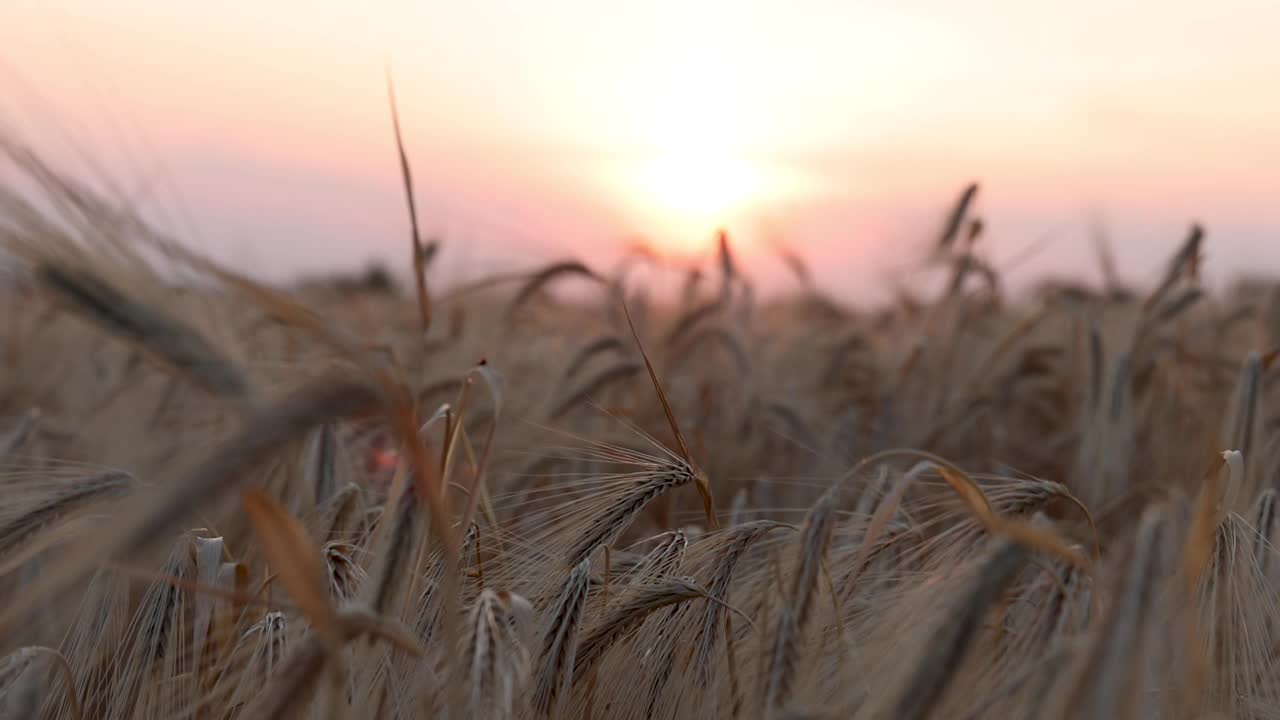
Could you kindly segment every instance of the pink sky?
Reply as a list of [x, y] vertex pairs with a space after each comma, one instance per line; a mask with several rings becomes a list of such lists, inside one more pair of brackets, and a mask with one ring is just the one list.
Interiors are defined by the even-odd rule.
[[[791, 2], [301, 2], [176, 3], [171, 1], [9, 0], [0, 11], [0, 123], [49, 154], [72, 162], [81, 146], [162, 225], [218, 255], [274, 276], [406, 255], [406, 231], [383, 81], [386, 64], [394, 70], [426, 226], [445, 238], [445, 270], [513, 269], [569, 255], [605, 263], [629, 238], [644, 234], [670, 249], [700, 248], [718, 223], [728, 224], [748, 255], [769, 236], [782, 236], [811, 261], [824, 284], [855, 296], [927, 240], [960, 187], [979, 178], [991, 252], [998, 262], [1047, 237], [1045, 250], [1017, 268], [1017, 275], [1094, 270], [1088, 237], [1093, 220], [1105, 218], [1123, 271], [1146, 280], [1195, 218], [1209, 226], [1209, 268], [1219, 277], [1243, 270], [1280, 271], [1280, 55], [1275, 46], [1280, 8], [1273, 0], [1029, 3], [1012, 0]], [[757, 256], [761, 274], [777, 274], [776, 266]]]

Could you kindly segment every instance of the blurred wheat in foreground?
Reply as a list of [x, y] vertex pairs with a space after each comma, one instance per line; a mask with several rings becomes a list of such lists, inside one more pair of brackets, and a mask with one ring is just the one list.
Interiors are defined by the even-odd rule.
[[[810, 284], [801, 261], [788, 256], [802, 291], [759, 303], [723, 238], [718, 269], [693, 272], [678, 303], [650, 302], [626, 269], [655, 259], [637, 254], [611, 275], [573, 261], [440, 294], [422, 279], [436, 247], [414, 239], [417, 291], [401, 296], [385, 281], [272, 289], [193, 255], [19, 148], [5, 147], [14, 182], [0, 188], [0, 239], [14, 269], [0, 324], [0, 573], [0, 710], [11, 718], [1126, 718], [1280, 718], [1280, 561], [1276, 547], [1275, 347], [1280, 343], [1280, 295], [1257, 283], [1214, 298], [1197, 286], [1203, 233], [1195, 227], [1153, 290], [1138, 293], [1108, 275], [1104, 288], [1048, 286], [1024, 303], [1003, 296], [1000, 275], [984, 261], [967, 190], [937, 244], [936, 262], [952, 274], [938, 298], [908, 297], [872, 313], [843, 308]], [[595, 285], [594, 301], [559, 302], [549, 289], [569, 277]]]

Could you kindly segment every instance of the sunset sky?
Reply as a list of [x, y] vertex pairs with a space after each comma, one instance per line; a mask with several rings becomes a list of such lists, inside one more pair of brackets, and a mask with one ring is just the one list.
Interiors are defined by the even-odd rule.
[[1280, 5], [1273, 0], [1076, 2], [870, 0], [763, 2], [301, 2], [7, 0], [0, 8], [0, 125], [73, 169], [95, 164], [162, 226], [220, 256], [273, 276], [406, 256], [406, 230], [383, 74], [392, 69], [427, 229], [443, 238], [448, 273], [521, 268], [568, 255], [603, 263], [638, 236], [673, 254], [699, 252], [725, 224], [763, 277], [781, 280], [767, 250], [772, 240], [784, 239], [808, 259], [822, 283], [853, 296], [909, 264], [965, 182], [979, 180], [990, 255], [1019, 277], [1095, 270], [1089, 236], [1100, 222], [1111, 237], [1123, 272], [1146, 281], [1195, 218], [1207, 224], [1209, 268], [1219, 277], [1242, 270], [1280, 272]]

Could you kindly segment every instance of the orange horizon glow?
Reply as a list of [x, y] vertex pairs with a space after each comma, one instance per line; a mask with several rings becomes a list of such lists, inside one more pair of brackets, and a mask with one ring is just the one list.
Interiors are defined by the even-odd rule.
[[75, 166], [89, 156], [162, 224], [228, 258], [280, 273], [403, 255], [405, 227], [382, 74], [392, 68], [427, 231], [447, 239], [452, 272], [523, 268], [554, 257], [608, 258], [622, 252], [627, 238], [642, 234], [661, 253], [688, 257], [713, 251], [715, 229], [726, 226], [745, 257], [765, 260], [777, 239], [809, 258], [821, 280], [853, 286], [875, 283], [929, 236], [960, 186], [978, 178], [992, 255], [1011, 258], [1043, 236], [1051, 239], [1027, 270], [1093, 272], [1087, 234], [1099, 216], [1113, 225], [1120, 265], [1147, 273], [1193, 218], [1207, 223], [1218, 272], [1280, 267], [1280, 254], [1263, 246], [1280, 234], [1280, 138], [1271, 119], [1280, 115], [1279, 61], [1269, 29], [1280, 23], [1280, 6], [1265, 0], [1237, 0], [1209, 7], [1189, 0], [1086, 1], [1063, 6], [984, 0], [960, 3], [727, 2], [590, 3], [582, 0], [484, 6], [381, 0], [365, 5], [290, 0], [194, 5], [148, 0], [13, 0], [0, 9], [0, 128]]

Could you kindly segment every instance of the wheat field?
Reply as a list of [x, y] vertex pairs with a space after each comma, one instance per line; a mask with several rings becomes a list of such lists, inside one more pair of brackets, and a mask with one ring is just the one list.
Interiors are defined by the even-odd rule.
[[[1170, 243], [1167, 271], [1151, 288], [1126, 287], [1108, 270], [1102, 283], [1046, 284], [1028, 297], [1012, 297], [984, 256], [970, 188], [956, 205], [928, 260], [949, 278], [939, 293], [907, 292], [880, 308], [849, 308], [812, 283], [801, 260], [789, 257], [797, 290], [760, 300], [723, 237], [717, 264], [691, 270], [679, 298], [650, 298], [633, 270], [656, 259], [639, 252], [609, 271], [572, 259], [531, 272], [438, 291], [425, 277], [436, 247], [413, 241], [417, 282], [405, 293], [375, 281], [268, 287], [168, 240], [116, 203], [8, 144], [12, 182], [0, 187], [0, 239], [12, 269], [0, 320], [0, 569], [0, 708], [8, 718], [87, 718], [1259, 718], [1280, 717], [1280, 563], [1276, 547], [1275, 347], [1280, 346], [1280, 293], [1260, 282], [1213, 295], [1200, 285], [1202, 228]], [[589, 288], [570, 301], [554, 291], [567, 280]]]

